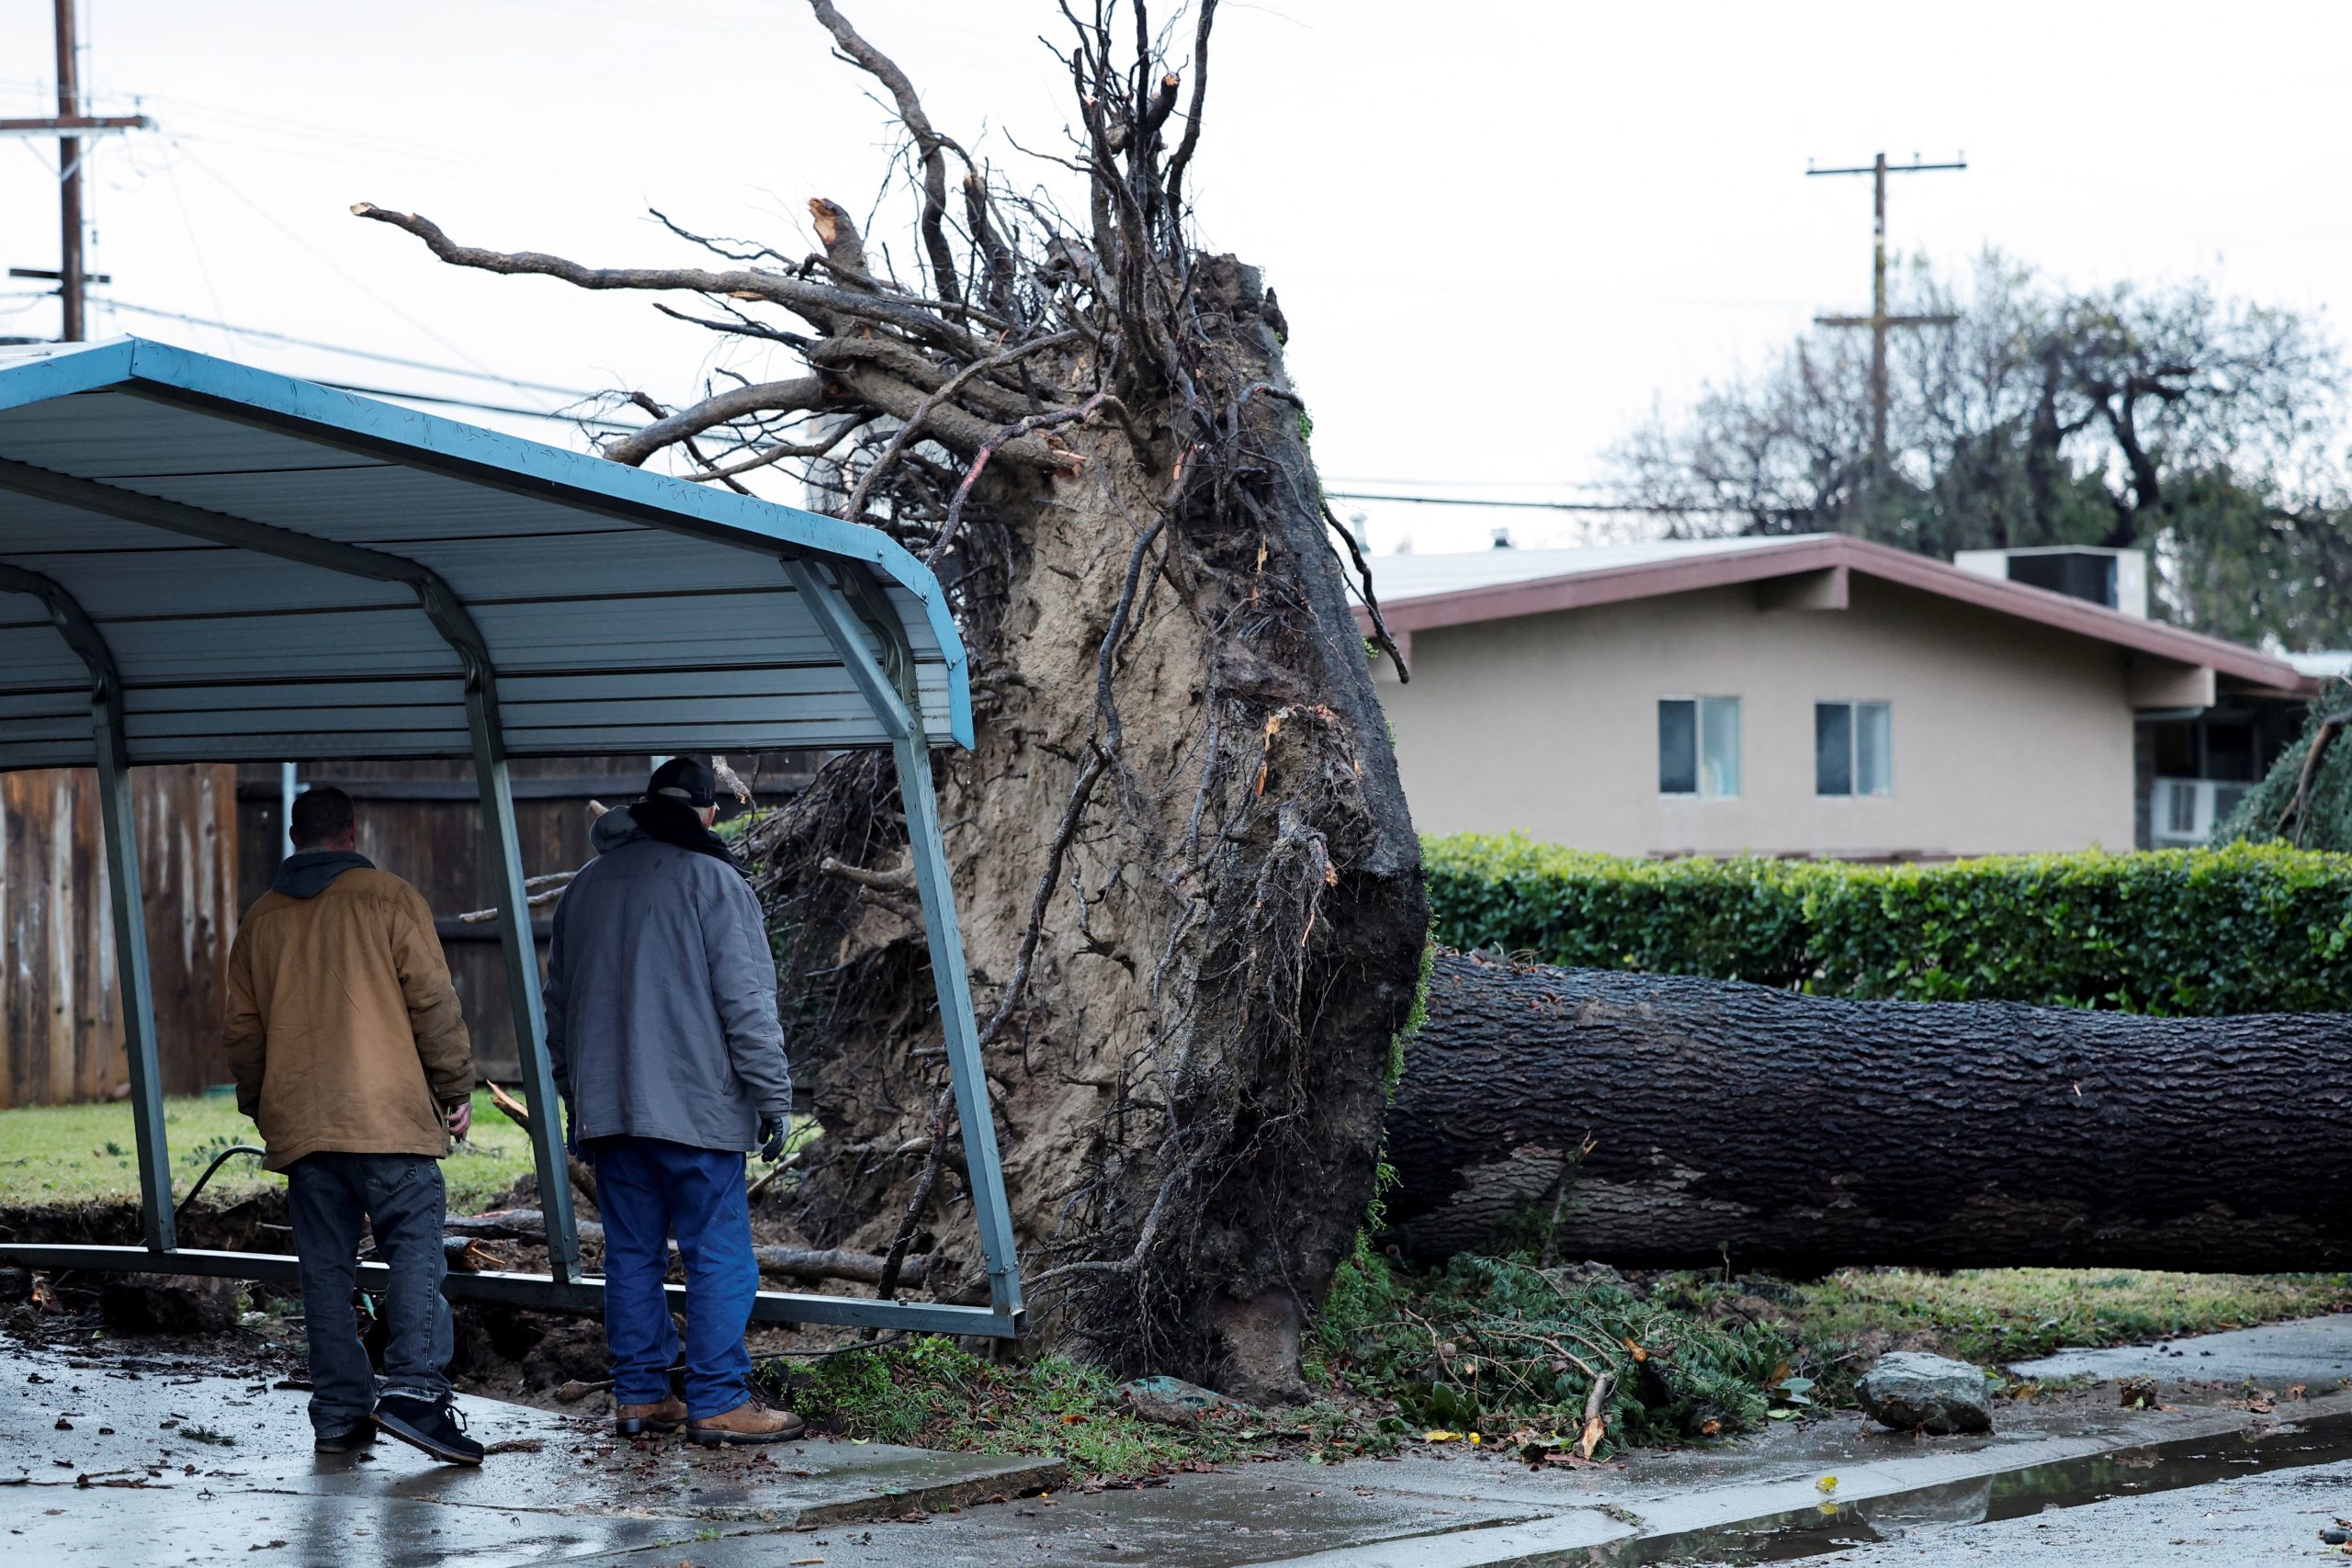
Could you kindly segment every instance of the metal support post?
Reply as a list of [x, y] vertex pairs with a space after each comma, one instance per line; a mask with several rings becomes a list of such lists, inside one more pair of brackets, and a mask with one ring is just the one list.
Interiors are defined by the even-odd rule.
[[[853, 612], [842, 590], [833, 588], [805, 560], [786, 559], [786, 573], [887, 733], [890, 734], [940, 1008], [944, 1037], [965, 1146], [977, 1225], [994, 1309], [1017, 1322], [1022, 1310], [1018, 1266], [954, 896], [924, 736], [911, 687], [911, 662], [903, 645], [903, 632], [879, 605], [880, 614], [859, 616]], [[880, 645], [884, 659], [877, 659], [868, 634]], [[859, 591], [859, 599], [878, 599], [879, 595]], [[907, 682], [893, 682], [892, 669]], [[856, 568], [842, 565], [844, 576]]]
[[102, 682], [94, 699], [102, 823], [115, 940], [118, 986], [123, 1020], [138, 1165], [141, 1174], [142, 1235], [148, 1249], [167, 1252], [177, 1245], [142, 896], [119, 691], [109, 682]]
[[939, 1004], [943, 1031], [972, 1186], [975, 1213], [993, 1307], [1001, 1314], [1016, 1314], [1023, 1310], [1015, 1251], [957, 916], [925, 739], [920, 729], [894, 741], [893, 749]]
[[139, 1169], [144, 1246], [151, 1250], [169, 1250], [175, 1246], [175, 1227], [141, 889], [139, 873], [120, 671], [103, 636], [82, 606], [59, 582], [37, 572], [0, 562], [0, 592], [26, 594], [40, 600], [64, 643], [84, 664], [90, 677], [94, 748], [99, 781], [103, 842], [107, 864]]
[[576, 1275], [580, 1247], [570, 1186], [563, 1117], [548, 1052], [538, 961], [534, 940], [493, 678], [486, 667], [469, 670], [467, 701], [489, 863], [496, 877], [500, 928], [510, 1008], [531, 1116], [530, 1132], [552, 1278], [560, 1285]]

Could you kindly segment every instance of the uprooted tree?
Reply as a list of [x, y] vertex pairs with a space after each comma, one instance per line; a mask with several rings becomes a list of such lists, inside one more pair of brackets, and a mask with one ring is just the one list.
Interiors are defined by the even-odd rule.
[[[786, 475], [839, 516], [888, 531], [939, 572], [972, 659], [978, 749], [943, 761], [938, 783], [1028, 1286], [1048, 1331], [1115, 1364], [1183, 1371], [1263, 1396], [1295, 1385], [1300, 1316], [1318, 1302], [1371, 1198], [1391, 1043], [1410, 1010], [1426, 919], [1418, 852], [1305, 436], [1304, 407], [1283, 374], [1281, 316], [1251, 268], [1193, 247], [1187, 178], [1200, 137], [1215, 0], [1199, 0], [1182, 75], [1139, 0], [1074, 17], [1067, 56], [1079, 123], [1046, 186], [1019, 186], [933, 125], [910, 78], [825, 0], [809, 1], [840, 55], [882, 85], [902, 130], [920, 276], [901, 280], [842, 205], [809, 201], [820, 254], [692, 235], [721, 265], [612, 268], [457, 243], [425, 217], [357, 206], [457, 265], [673, 298], [657, 308], [720, 334], [792, 349], [807, 374], [729, 386], [675, 410], [636, 392], [651, 421], [602, 448], [634, 465], [675, 448], [685, 478], [737, 488]], [[944, 1300], [984, 1299], [953, 1120], [894, 784], [885, 758], [841, 754], [748, 844], [786, 957], [792, 1047], [826, 1136], [800, 1198], [810, 1240], [884, 1253], [887, 1294], [910, 1250], [927, 1256], [923, 1289]]]

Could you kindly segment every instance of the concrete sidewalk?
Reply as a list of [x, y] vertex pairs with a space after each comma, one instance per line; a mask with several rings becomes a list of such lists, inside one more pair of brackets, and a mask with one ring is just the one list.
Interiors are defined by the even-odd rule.
[[[387, 1440], [368, 1458], [312, 1456], [300, 1391], [212, 1374], [194, 1361], [141, 1360], [130, 1341], [79, 1354], [1, 1346], [0, 1517], [26, 1562], [85, 1563], [598, 1563], [731, 1568], [820, 1562], [835, 1568], [906, 1563], [1069, 1565], [1133, 1562], [1224, 1568], [1278, 1562], [1328, 1568], [1475, 1568], [1505, 1562], [1778, 1560], [1899, 1537], [1867, 1563], [1910, 1562], [1931, 1536], [1959, 1553], [1974, 1531], [2034, 1527], [1983, 1522], [2142, 1489], [2245, 1475], [2239, 1465], [2320, 1466], [2346, 1456], [2314, 1438], [2288, 1454], [2296, 1429], [2352, 1432], [2352, 1393], [2258, 1410], [2214, 1403], [2126, 1412], [2106, 1396], [2000, 1406], [2001, 1432], [1982, 1438], [1919, 1439], [1838, 1415], [1702, 1450], [1636, 1453], [1622, 1464], [1535, 1471], [1506, 1452], [1444, 1448], [1325, 1468], [1290, 1461], [1114, 1487], [1070, 1486], [1058, 1463], [812, 1439], [764, 1450], [695, 1450], [675, 1438], [616, 1445], [596, 1422], [474, 1399], [461, 1402], [479, 1437], [503, 1449], [479, 1472], [439, 1465]], [[2349, 1316], [2214, 1337], [2318, 1395], [2352, 1344]], [[2173, 1368], [2241, 1363], [2189, 1341]], [[2280, 1479], [2263, 1495], [2298, 1498], [2301, 1483]], [[2185, 1505], [2140, 1496], [2151, 1518]]]

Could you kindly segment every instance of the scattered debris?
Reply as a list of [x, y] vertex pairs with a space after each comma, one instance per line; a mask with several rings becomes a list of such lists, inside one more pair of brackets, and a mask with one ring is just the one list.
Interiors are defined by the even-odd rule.
[[1118, 1394], [1137, 1416], [1153, 1423], [1196, 1429], [1204, 1419], [1252, 1414], [1251, 1408], [1207, 1388], [1170, 1376], [1159, 1375], [1136, 1378], [1119, 1386]]
[[125, 1334], [215, 1333], [234, 1328], [239, 1319], [238, 1284], [233, 1280], [174, 1275], [129, 1275], [107, 1279], [100, 1287], [98, 1300], [101, 1318], [110, 1331]]

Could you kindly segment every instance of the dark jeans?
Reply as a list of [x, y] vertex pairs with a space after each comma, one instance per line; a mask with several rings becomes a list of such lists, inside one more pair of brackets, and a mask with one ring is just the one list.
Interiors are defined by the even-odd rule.
[[443, 1235], [446, 1189], [437, 1159], [422, 1156], [321, 1152], [303, 1157], [288, 1169], [291, 1227], [299, 1260], [313, 1394], [309, 1405], [312, 1426], [322, 1434], [341, 1433], [370, 1416], [379, 1393], [368, 1354], [360, 1340], [353, 1301], [363, 1222], [368, 1225], [391, 1274], [382, 1306], [389, 1333], [381, 1393], [439, 1402], [451, 1392], [444, 1371], [453, 1353], [453, 1325], [441, 1289], [446, 1271]]
[[654, 1404], [670, 1396], [668, 1371], [680, 1349], [663, 1287], [670, 1234], [674, 1231], [686, 1272], [685, 1396], [690, 1417], [702, 1420], [731, 1410], [750, 1397], [751, 1359], [742, 1340], [760, 1280], [750, 1232], [744, 1156], [739, 1151], [713, 1151], [654, 1139], [617, 1136], [586, 1142], [596, 1177], [598, 1210], [605, 1226], [605, 1329], [616, 1404]]

